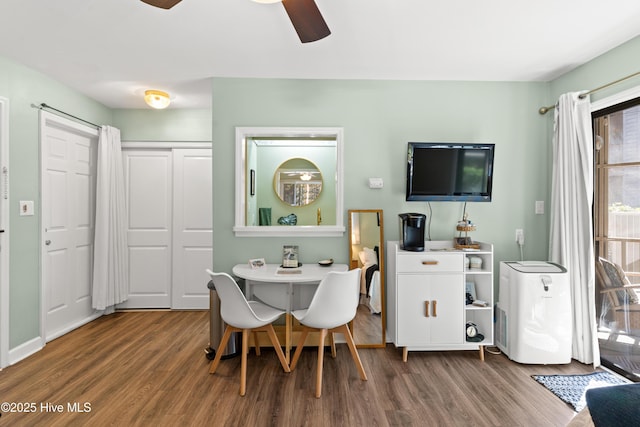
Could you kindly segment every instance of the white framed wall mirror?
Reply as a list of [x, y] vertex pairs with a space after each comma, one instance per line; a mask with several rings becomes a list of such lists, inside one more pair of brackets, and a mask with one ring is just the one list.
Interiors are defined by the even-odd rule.
[[360, 268], [361, 272], [360, 300], [356, 316], [352, 324], [352, 331], [355, 343], [358, 347], [365, 348], [384, 347], [386, 343], [385, 331], [386, 327], [385, 298], [385, 268], [383, 210], [348, 210], [349, 232], [349, 243], [350, 269]]
[[233, 230], [236, 236], [343, 236], [345, 229], [343, 219], [343, 134], [342, 128], [271, 128], [237, 127], [236, 132], [235, 221]]

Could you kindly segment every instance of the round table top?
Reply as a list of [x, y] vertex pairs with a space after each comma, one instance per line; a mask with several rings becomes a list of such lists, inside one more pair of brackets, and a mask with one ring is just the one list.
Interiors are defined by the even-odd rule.
[[276, 264], [267, 264], [260, 268], [251, 268], [248, 264], [238, 264], [233, 267], [233, 274], [246, 280], [280, 283], [285, 282], [293, 283], [314, 282], [320, 282], [328, 272], [333, 271], [343, 272], [348, 270], [347, 264], [333, 264], [329, 266], [325, 266], [317, 264], [304, 264], [300, 267], [296, 268], [283, 268]]

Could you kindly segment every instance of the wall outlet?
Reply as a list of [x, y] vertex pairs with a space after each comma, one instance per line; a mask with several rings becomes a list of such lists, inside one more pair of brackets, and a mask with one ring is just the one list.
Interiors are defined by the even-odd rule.
[[523, 245], [524, 243], [524, 233], [523, 229], [516, 229], [515, 232], [515, 238], [516, 242], [520, 245]]

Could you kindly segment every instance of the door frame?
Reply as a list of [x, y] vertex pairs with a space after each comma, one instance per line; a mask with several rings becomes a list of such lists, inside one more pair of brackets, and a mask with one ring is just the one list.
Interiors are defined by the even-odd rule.
[[9, 272], [10, 265], [9, 260], [10, 256], [9, 233], [9, 184], [8, 180], [9, 168], [9, 99], [0, 96], [0, 212], [0, 230], [4, 230], [0, 235], [0, 347], [0, 368], [6, 367], [9, 363], [9, 315], [10, 305], [9, 300], [10, 296], [9, 287], [10, 287]]

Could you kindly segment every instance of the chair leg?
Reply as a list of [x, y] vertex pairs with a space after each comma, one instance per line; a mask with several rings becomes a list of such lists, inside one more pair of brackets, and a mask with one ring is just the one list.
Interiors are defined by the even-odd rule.
[[259, 356], [261, 355], [260, 345], [259, 344], [258, 335], [256, 331], [254, 330], [252, 333], [254, 342], [256, 355]]
[[323, 362], [324, 354], [324, 343], [327, 332], [326, 328], [319, 330], [320, 334], [318, 349], [317, 366], [316, 389], [315, 397], [317, 398], [321, 397], [322, 383]]
[[336, 351], [335, 342], [335, 338], [333, 333], [331, 332], [329, 332], [329, 339], [331, 348], [331, 352], [332, 358], [334, 358], [335, 359], [337, 355]]
[[242, 333], [242, 342], [241, 363], [241, 367], [240, 390], [240, 396], [244, 396], [246, 392], [246, 380], [247, 360], [248, 340], [249, 330], [243, 328]]
[[228, 342], [230, 338], [233, 328], [230, 326], [226, 326], [223, 336], [219, 344], [213, 361], [211, 364], [209, 372], [211, 374], [215, 373], [220, 362], [222, 354], [222, 349], [226, 348]]
[[300, 336], [290, 367], [290, 371], [294, 370], [296, 366], [304, 345], [304, 343], [308, 335], [309, 331], [308, 327], [303, 327], [303, 329]]
[[359, 372], [361, 380], [368, 380], [362, 364], [356, 347], [349, 329], [346, 324], [335, 329], [344, 334], [346, 341], [351, 353], [353, 359]]
[[276, 335], [273, 325], [270, 324], [266, 326], [266, 331], [270, 339], [282, 366], [285, 372], [291, 372], [289, 365], [288, 365], [280, 344]]

